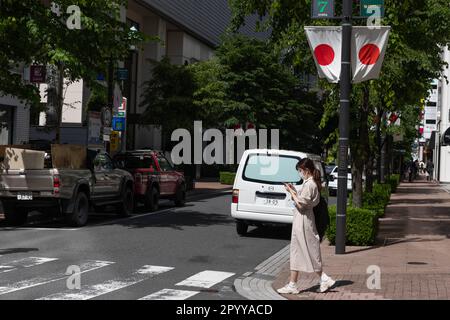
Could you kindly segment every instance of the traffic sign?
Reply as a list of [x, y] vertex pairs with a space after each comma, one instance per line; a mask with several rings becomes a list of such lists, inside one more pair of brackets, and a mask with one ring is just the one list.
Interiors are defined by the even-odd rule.
[[124, 112], [115, 112], [114, 115], [114, 117], [120, 118], [124, 118], [126, 117], [126, 113]]
[[118, 111], [121, 112], [126, 112], [127, 108], [127, 98], [123, 97], [122, 100], [122, 102], [120, 106], [119, 107]]
[[361, 0], [360, 5], [360, 15], [363, 17], [370, 17], [375, 15], [377, 16], [384, 17], [384, 0]]
[[126, 130], [125, 129], [126, 119], [121, 117], [114, 117], [113, 120], [113, 125], [112, 127], [114, 131], [122, 132]]
[[117, 78], [119, 81], [124, 80], [128, 80], [128, 69], [124, 68], [119, 68], [117, 71]]
[[334, 0], [313, 0], [312, 13], [312, 18], [318, 19], [323, 18], [327, 19], [328, 18], [333, 18], [335, 13], [335, 11]]

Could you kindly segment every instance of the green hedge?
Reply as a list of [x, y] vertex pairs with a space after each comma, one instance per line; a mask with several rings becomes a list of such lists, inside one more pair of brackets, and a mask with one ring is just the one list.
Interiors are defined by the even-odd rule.
[[235, 176], [236, 174], [232, 172], [220, 172], [220, 183], [223, 184], [228, 185], [232, 185], [234, 184]]
[[[355, 208], [353, 207], [347, 207], [346, 228], [346, 245], [363, 246], [369, 246], [374, 244], [375, 242], [378, 229], [378, 218], [376, 212], [372, 210]], [[331, 244], [334, 245], [336, 238], [336, 206], [330, 206], [329, 209], [330, 221], [330, 225], [327, 230], [326, 235]]]
[[387, 182], [391, 185], [391, 189], [392, 193], [395, 193], [399, 184], [400, 184], [400, 175], [396, 174], [390, 176]]
[[363, 209], [373, 210], [376, 212], [378, 217], [382, 217], [384, 215], [386, 206], [387, 206], [390, 200], [391, 192], [391, 184], [379, 184], [375, 183], [371, 193], [367, 192], [364, 192], [363, 197]]

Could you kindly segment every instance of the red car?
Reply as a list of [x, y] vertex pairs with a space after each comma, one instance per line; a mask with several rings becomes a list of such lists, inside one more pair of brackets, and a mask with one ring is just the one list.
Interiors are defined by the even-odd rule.
[[134, 177], [134, 194], [136, 202], [140, 202], [144, 204], [146, 209], [150, 211], [154, 211], [158, 209], [159, 198], [174, 200], [176, 206], [184, 206], [186, 199], [186, 185], [185, 178], [183, 173], [175, 170], [171, 163], [167, 160], [163, 153], [155, 150], [135, 150], [117, 154], [114, 158], [115, 165], [119, 168], [129, 171]]

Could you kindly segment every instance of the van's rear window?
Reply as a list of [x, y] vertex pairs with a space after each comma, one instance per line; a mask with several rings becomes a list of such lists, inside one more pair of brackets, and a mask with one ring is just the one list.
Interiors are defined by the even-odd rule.
[[298, 171], [296, 170], [296, 166], [300, 159], [300, 158], [292, 156], [257, 154], [253, 154], [248, 157], [243, 173], [243, 179], [249, 181], [273, 184], [281, 184], [286, 182], [293, 183], [300, 183], [301, 181]]

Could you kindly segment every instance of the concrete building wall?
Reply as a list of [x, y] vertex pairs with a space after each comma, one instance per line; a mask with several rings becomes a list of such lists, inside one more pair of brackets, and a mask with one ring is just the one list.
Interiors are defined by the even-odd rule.
[[83, 84], [83, 80], [80, 80], [69, 84], [65, 86], [64, 106], [62, 112], [62, 124], [75, 124], [82, 125], [83, 103], [83, 92], [84, 88]]
[[4, 107], [10, 108], [10, 112], [12, 113], [12, 123], [10, 124], [9, 133], [13, 144], [23, 144], [29, 142], [30, 120], [30, 109], [18, 99], [14, 97], [10, 96], [4, 96], [0, 98], [0, 104]]
[[[440, 82], [441, 92], [441, 96], [439, 100], [441, 101], [440, 110], [440, 139], [445, 132], [450, 126], [450, 84], [448, 84], [445, 78], [450, 79], [450, 72], [449, 68], [445, 68]], [[450, 146], [441, 146], [440, 151], [439, 173], [440, 181], [446, 183], [450, 183]], [[448, 46], [444, 50], [443, 57], [446, 62], [450, 64], [450, 52]]]

